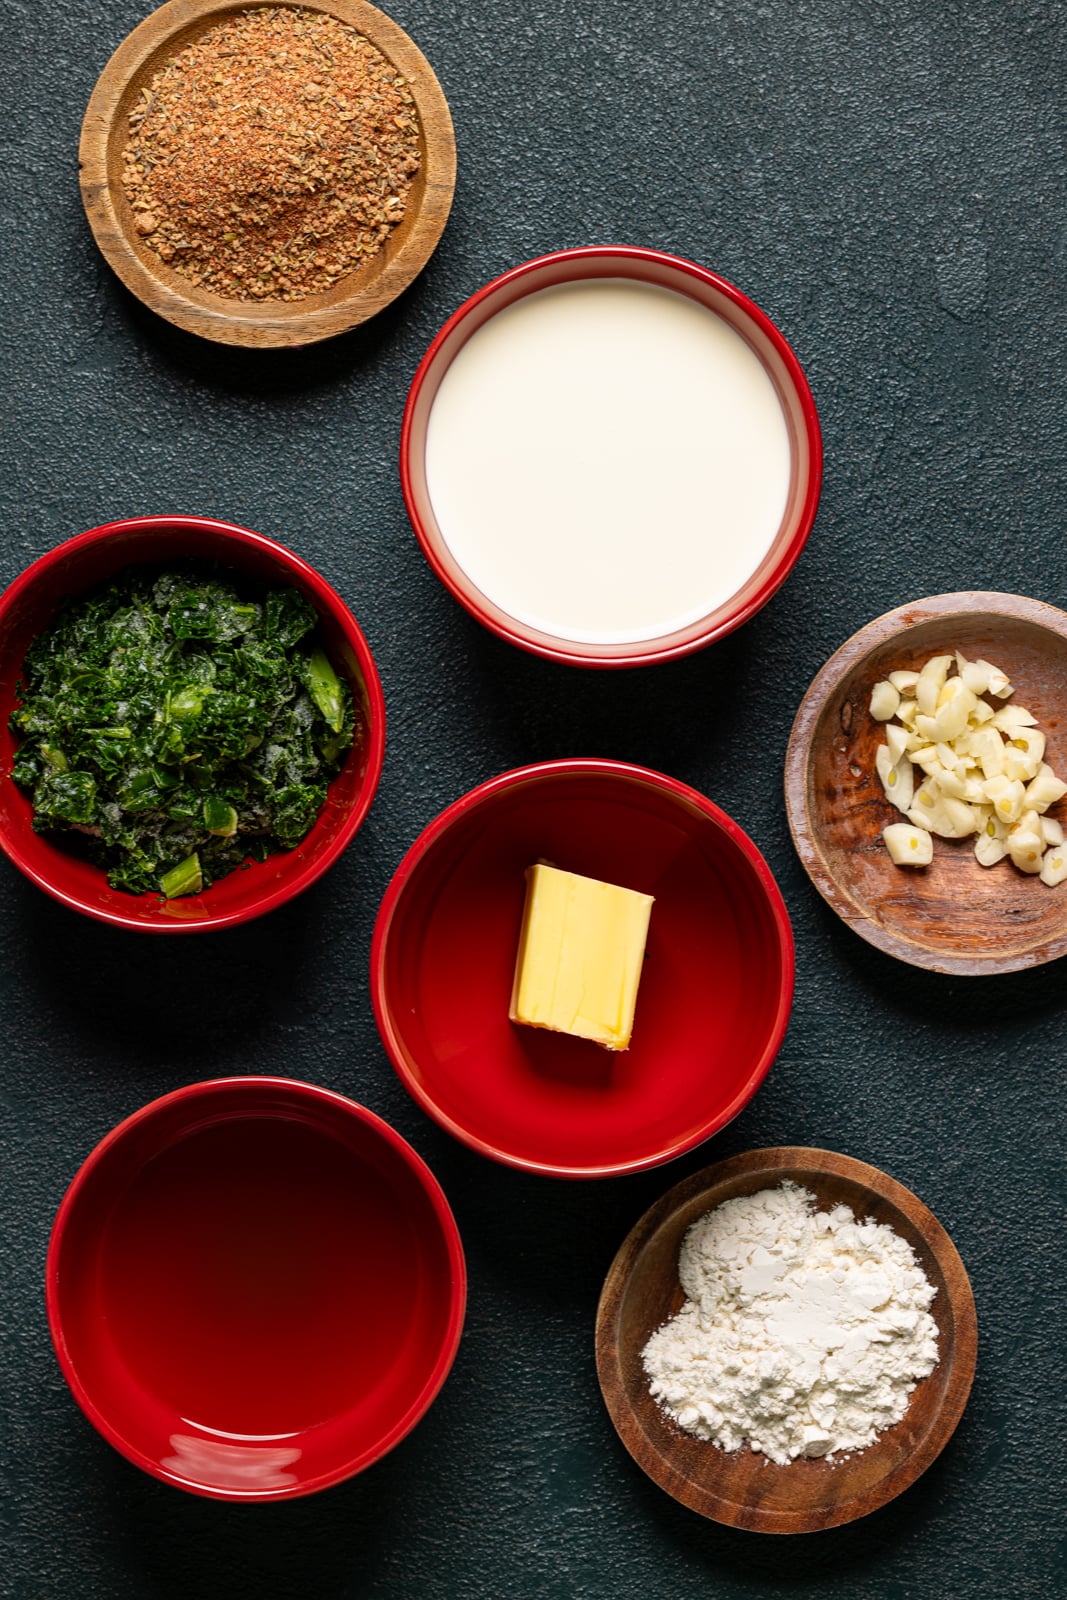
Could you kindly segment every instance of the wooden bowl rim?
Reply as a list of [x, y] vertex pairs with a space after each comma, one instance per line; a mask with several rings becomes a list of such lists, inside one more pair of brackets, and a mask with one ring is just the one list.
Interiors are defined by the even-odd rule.
[[1005, 954], [993, 946], [986, 953], [952, 954], [906, 939], [873, 919], [863, 904], [848, 892], [833, 873], [812, 822], [806, 804], [813, 737], [824, 708], [840, 682], [869, 655], [896, 635], [954, 615], [1008, 617], [1067, 640], [1067, 614], [1053, 605], [1016, 594], [994, 591], [962, 591], [929, 597], [902, 605], [876, 618], [852, 635], [826, 662], [813, 679], [797, 711], [788, 742], [784, 772], [785, 803], [789, 826], [797, 853], [813, 884], [827, 903], [857, 935], [885, 953], [919, 968], [957, 976], [996, 975], [1030, 968], [1067, 955], [1067, 933], [1036, 941], [1028, 947]]
[[92, 91], [82, 124], [79, 148], [79, 184], [86, 216], [100, 251], [127, 289], [148, 308], [182, 329], [219, 343], [260, 348], [305, 345], [338, 335], [365, 321], [396, 299], [423, 269], [437, 245], [448, 218], [455, 186], [456, 150], [451, 115], [441, 86], [421, 50], [397, 23], [366, 0], [280, 0], [288, 9], [317, 11], [334, 16], [362, 33], [403, 74], [416, 105], [425, 145], [424, 187], [417, 217], [396, 254], [370, 282], [327, 304], [315, 304], [321, 295], [294, 302], [247, 303], [182, 286], [184, 281], [160, 262], [158, 272], [146, 265], [129, 239], [120, 199], [117, 204], [108, 173], [108, 154], [112, 133], [128, 83], [147, 63], [200, 20], [251, 9], [269, 9], [269, 0], [168, 0], [133, 29], [112, 54]]
[[[915, 1193], [879, 1169], [856, 1158], [815, 1147], [772, 1147], [737, 1154], [683, 1179], [653, 1204], [638, 1220], [623, 1241], [606, 1275], [596, 1314], [595, 1347], [598, 1376], [604, 1402], [621, 1441], [645, 1473], [675, 1499], [697, 1513], [724, 1525], [762, 1533], [791, 1534], [818, 1531], [846, 1524], [884, 1506], [913, 1484], [939, 1455], [957, 1427], [969, 1397], [977, 1359], [977, 1313], [968, 1274], [950, 1235]], [[941, 1403], [913, 1452], [877, 1484], [834, 1506], [828, 1516], [823, 1510], [809, 1513], [746, 1504], [681, 1476], [639, 1424], [628, 1401], [619, 1352], [618, 1323], [625, 1292], [642, 1251], [662, 1226], [698, 1198], [707, 1198], [706, 1211], [716, 1206], [715, 1193], [738, 1178], [766, 1177], [768, 1187], [790, 1178], [806, 1186], [821, 1174], [859, 1184], [903, 1214], [933, 1254], [945, 1282], [953, 1339], [948, 1368], [940, 1367], [945, 1384]], [[647, 1451], [644, 1460], [632, 1440], [638, 1433]], [[765, 1469], [775, 1473], [791, 1471], [768, 1461]], [[723, 1462], [735, 1459], [721, 1451]]]

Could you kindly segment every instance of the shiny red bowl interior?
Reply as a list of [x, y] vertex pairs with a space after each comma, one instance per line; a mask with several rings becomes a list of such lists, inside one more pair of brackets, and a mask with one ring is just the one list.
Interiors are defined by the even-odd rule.
[[79, 1170], [57, 1213], [48, 1253], [46, 1299], [53, 1342], [67, 1382], [88, 1419], [126, 1458], [161, 1480], [211, 1498], [248, 1501], [299, 1497], [353, 1476], [393, 1448], [424, 1414], [444, 1382], [458, 1346], [465, 1308], [465, 1266], [459, 1235], [447, 1202], [427, 1166], [389, 1124], [344, 1097], [301, 1082], [259, 1077], [210, 1081], [179, 1090], [142, 1108], [107, 1136]]
[[[61, 903], [106, 922], [135, 930], [158, 933], [194, 932], [241, 923], [279, 906], [309, 886], [334, 862], [351, 841], [368, 812], [381, 774], [385, 741], [384, 700], [376, 667], [361, 629], [336, 591], [297, 555], [270, 540], [231, 524], [197, 517], [144, 517], [110, 523], [68, 540], [37, 560], [0, 597], [0, 847], [24, 874]], [[330, 787], [326, 805], [308, 836], [292, 851], [275, 853], [262, 863], [251, 863], [215, 883], [203, 894], [170, 900], [111, 889], [102, 870], [77, 857], [58, 836], [33, 832], [31, 799], [10, 777], [17, 742], [8, 727], [24, 655], [32, 640], [49, 625], [63, 599], [98, 586], [126, 567], [182, 559], [212, 561], [262, 583], [291, 585], [307, 596], [319, 615], [319, 634], [335, 669], [347, 679], [364, 719], [364, 734]]]
[[[441, 581], [473, 616], [500, 636], [533, 653], [570, 664], [605, 668], [649, 664], [686, 655], [733, 631], [766, 604], [788, 576], [804, 548], [815, 518], [821, 488], [823, 451], [814, 398], [798, 360], [782, 333], [760, 308], [731, 283], [695, 263], [654, 250], [619, 246], [595, 246], [561, 251], [522, 264], [484, 286], [454, 313], [432, 342], [415, 375], [406, 404], [401, 437], [401, 480], [409, 517], [427, 559]], [[470, 579], [453, 555], [436, 520], [428, 489], [425, 460], [427, 428], [434, 400], [449, 367], [466, 342], [491, 318], [526, 296], [557, 285], [598, 278], [625, 278], [667, 289], [698, 302], [722, 318], [746, 343], [763, 364], [781, 402], [791, 449], [791, 479], [782, 523], [766, 557], [737, 592], [714, 611], [676, 631], [656, 638], [620, 643], [583, 643], [540, 631], [503, 610]]]
[[[783, 901], [767, 865], [746, 834], [713, 803], [679, 782], [647, 769], [607, 761], [573, 760], [539, 764], [494, 778], [452, 805], [420, 836], [400, 864], [380, 907], [372, 948], [372, 993], [379, 1029], [395, 1068], [413, 1096], [444, 1128], [481, 1153], [513, 1166], [563, 1177], [597, 1177], [649, 1168], [680, 1154], [727, 1124], [758, 1090], [784, 1037], [792, 999], [794, 968], [792, 933]], [[538, 860], [655, 896], [630, 1049], [616, 1054], [585, 1040], [510, 1023], [508, 1010], [525, 893], [524, 870]]]

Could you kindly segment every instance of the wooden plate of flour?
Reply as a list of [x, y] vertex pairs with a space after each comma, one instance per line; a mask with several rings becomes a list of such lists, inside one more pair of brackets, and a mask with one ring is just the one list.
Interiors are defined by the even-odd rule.
[[[973, 1380], [978, 1342], [975, 1305], [966, 1270], [948, 1234], [915, 1195], [878, 1169], [850, 1157], [816, 1149], [785, 1147], [748, 1152], [701, 1171], [675, 1186], [638, 1221], [618, 1252], [605, 1280], [597, 1312], [596, 1357], [601, 1388], [611, 1419], [631, 1456], [653, 1481], [685, 1506], [724, 1525], [777, 1534], [812, 1532], [848, 1523], [886, 1504], [915, 1482], [944, 1448], [961, 1418]], [[787, 1179], [812, 1192], [823, 1210], [844, 1203], [857, 1217], [888, 1225], [910, 1244], [936, 1294], [930, 1310], [938, 1329], [938, 1362], [931, 1374], [915, 1385], [904, 1417], [863, 1450], [829, 1459], [799, 1458], [782, 1467], [745, 1446], [733, 1453], [684, 1432], [652, 1398], [641, 1354], [651, 1334], [681, 1309], [685, 1299], [678, 1277], [678, 1254], [689, 1225], [724, 1201], [778, 1186]]]

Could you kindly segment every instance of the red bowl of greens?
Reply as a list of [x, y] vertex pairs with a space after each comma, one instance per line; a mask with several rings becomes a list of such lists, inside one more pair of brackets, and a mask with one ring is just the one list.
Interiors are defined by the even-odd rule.
[[312, 884], [348, 846], [369, 811], [384, 761], [385, 713], [380, 681], [365, 637], [337, 592], [297, 555], [256, 533], [217, 520], [194, 517], [141, 517], [106, 524], [65, 542], [32, 564], [0, 598], [0, 847], [24, 874], [61, 903], [111, 924], [146, 932], [192, 932], [233, 925], [274, 909]]

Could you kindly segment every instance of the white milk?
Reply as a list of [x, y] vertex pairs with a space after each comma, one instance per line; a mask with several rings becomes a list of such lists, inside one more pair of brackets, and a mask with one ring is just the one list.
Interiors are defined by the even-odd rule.
[[780, 528], [790, 480], [790, 450], [785, 416], [770, 377], [750, 347], [719, 316], [681, 294], [624, 279], [599, 279], [532, 293], [490, 320], [459, 351], [435, 396], [428, 424], [425, 458], [429, 496], [444, 541], [475, 586], [512, 617], [551, 635], [584, 643], [619, 643], [654, 638], [695, 622], [731, 597], [759, 566]]

